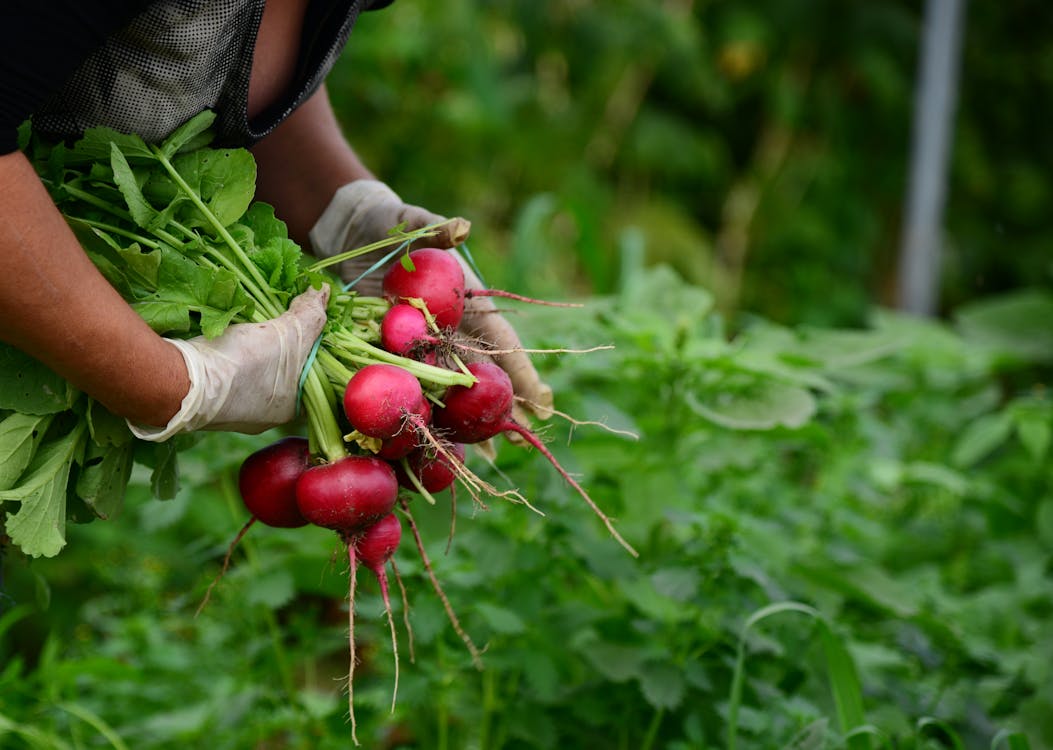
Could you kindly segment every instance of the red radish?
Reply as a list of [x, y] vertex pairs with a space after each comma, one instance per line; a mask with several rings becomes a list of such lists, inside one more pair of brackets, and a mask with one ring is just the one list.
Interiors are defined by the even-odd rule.
[[421, 299], [440, 329], [457, 328], [463, 315], [465, 282], [463, 270], [455, 257], [446, 251], [435, 248], [425, 248], [412, 251], [409, 255], [413, 270], [409, 270], [401, 263], [394, 263], [383, 278], [383, 292], [385, 297], [394, 304], [407, 299]]
[[423, 312], [412, 305], [402, 302], [393, 305], [383, 317], [380, 330], [381, 346], [388, 351], [412, 359], [434, 365], [438, 360], [437, 350], [442, 344], [441, 340], [430, 332], [427, 320]]
[[412, 373], [396, 365], [379, 363], [368, 365], [359, 370], [348, 382], [343, 399], [344, 412], [353, 428], [364, 435], [382, 440], [392, 438], [403, 430], [408, 418], [420, 421], [426, 402], [420, 383]]
[[[463, 464], [465, 456], [465, 446], [459, 443], [445, 445], [450, 457], [440, 454], [432, 447], [417, 448], [406, 457], [407, 466], [424, 489], [430, 493], [439, 492], [452, 485], [458, 475], [451, 463], [451, 459]], [[404, 488], [415, 491], [420, 491], [399, 464], [395, 468], [399, 483]]]
[[519, 432], [523, 429], [511, 419], [514, 394], [510, 378], [504, 370], [492, 362], [481, 361], [467, 364], [467, 369], [477, 380], [470, 386], [450, 386], [443, 397], [444, 406], [434, 412], [433, 419], [435, 426], [445, 430], [444, 436], [457, 443], [479, 443], [508, 430]]
[[383, 441], [380, 448], [377, 452], [378, 456], [390, 461], [396, 461], [408, 455], [421, 444], [420, 425], [427, 425], [431, 420], [432, 409], [429, 401], [425, 400], [420, 415], [420, 423], [408, 420], [399, 433], [392, 437]]
[[362, 532], [392, 511], [397, 498], [398, 488], [396, 476], [391, 466], [380, 458], [352, 455], [331, 463], [318, 465], [307, 469], [296, 483], [296, 501], [301, 513], [309, 522], [321, 527], [336, 530], [347, 540]]
[[239, 471], [239, 489], [242, 500], [252, 516], [268, 526], [283, 528], [294, 528], [307, 525], [307, 521], [300, 512], [296, 503], [295, 490], [296, 483], [302, 473], [308, 468], [309, 450], [308, 440], [301, 437], [285, 437], [251, 454], [242, 464]]
[[470, 386], [450, 386], [445, 395], [443, 408], [435, 410], [433, 420], [435, 426], [445, 431], [444, 435], [451, 441], [470, 443], [482, 441], [503, 432], [514, 432], [539, 451], [587, 503], [603, 522], [613, 537], [635, 557], [637, 553], [616, 530], [610, 520], [599, 508], [584, 489], [565, 471], [545, 445], [531, 430], [515, 421], [511, 414], [515, 396], [509, 376], [497, 365], [486, 360], [467, 364], [467, 368], [477, 381]]
[[389, 513], [369, 528], [354, 541], [358, 561], [370, 569], [377, 577], [380, 584], [382, 597], [387, 607], [388, 601], [388, 583], [384, 567], [393, 555], [401, 540], [401, 525], [397, 516], [393, 513]]
[[397, 639], [390, 601], [386, 565], [393, 555], [401, 540], [401, 525], [396, 515], [392, 512], [372, 526], [354, 541], [354, 551], [359, 562], [369, 568], [377, 577], [390, 628], [395, 667], [395, 676], [392, 703], [393, 712], [397, 695], [399, 670]]
[[242, 527], [229, 544], [220, 570], [210, 584], [196, 612], [200, 614], [210, 599], [212, 591], [229, 568], [233, 552], [242, 539], [256, 521], [278, 528], [298, 528], [308, 524], [308, 520], [303, 517], [296, 502], [295, 492], [296, 482], [307, 468], [310, 455], [308, 439], [291, 436], [279, 440], [254, 452], [243, 461], [239, 471], [239, 493], [251, 517]]
[[357, 559], [355, 545], [356, 539], [391, 512], [397, 500], [398, 486], [394, 471], [388, 463], [377, 457], [351, 455], [330, 463], [311, 467], [302, 474], [296, 484], [296, 500], [302, 514], [310, 523], [337, 531], [346, 545], [349, 563], [349, 641], [348, 708], [354, 745], [358, 745], [353, 700], [353, 677], [356, 658], [354, 638], [354, 610], [357, 575]]
[[383, 282], [383, 295], [392, 303], [410, 299], [421, 299], [441, 329], [458, 328], [464, 313], [465, 300], [475, 297], [502, 297], [531, 303], [558, 306], [577, 307], [577, 304], [557, 303], [534, 299], [502, 290], [466, 288], [464, 272], [457, 258], [448, 251], [435, 248], [421, 248], [408, 254], [413, 270], [409, 270], [400, 263], [394, 264], [385, 275]]

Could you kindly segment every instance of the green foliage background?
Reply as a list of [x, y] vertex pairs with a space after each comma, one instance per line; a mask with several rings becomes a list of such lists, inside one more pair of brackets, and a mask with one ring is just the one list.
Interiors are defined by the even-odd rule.
[[[329, 86], [342, 120], [366, 160], [407, 199], [475, 222], [471, 248], [490, 284], [532, 294], [587, 299], [584, 311], [516, 310], [514, 322], [532, 346], [615, 345], [613, 351], [538, 359], [565, 412], [639, 437], [557, 419], [544, 429], [552, 447], [642, 553], [632, 561], [544, 461], [505, 443], [494, 467], [473, 456], [473, 468], [495, 483], [514, 483], [547, 515], [495, 500], [485, 513], [459, 495], [456, 532], [448, 554], [449, 507], [413, 506], [438, 575], [469, 634], [486, 647], [486, 671], [476, 672], [432, 591], [408, 537], [397, 559], [411, 605], [413, 664], [406, 630], [400, 630], [401, 686], [394, 716], [389, 715], [393, 669], [386, 625], [374, 582], [360, 577], [356, 703], [363, 746], [441, 748], [1053, 747], [1053, 492], [1051, 370], [1050, 142], [1044, 131], [1053, 63], [1045, 38], [1051, 11], [1041, 2], [970, 3], [948, 215], [944, 321], [914, 320], [889, 312], [905, 177], [920, 8], [908, 2], [643, 2], [639, 0], [427, 4], [402, 0], [363, 18]], [[335, 538], [323, 531], [253, 529], [203, 614], [193, 613], [243, 521], [234, 474], [244, 455], [273, 438], [216, 434], [186, 453], [175, 499], [151, 500], [147, 476], [137, 474], [122, 517], [71, 528], [69, 547], [51, 561], [5, 557], [0, 632], [0, 748], [336, 748], [350, 744], [340, 677], [347, 672], [346, 579]]]

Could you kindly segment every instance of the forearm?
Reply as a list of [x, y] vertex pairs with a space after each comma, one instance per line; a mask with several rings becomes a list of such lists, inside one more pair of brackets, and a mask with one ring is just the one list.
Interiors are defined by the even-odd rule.
[[357, 179], [376, 179], [359, 159], [344, 137], [330, 105], [324, 85], [316, 94], [251, 150], [258, 163], [256, 198], [275, 206], [278, 216], [287, 223], [291, 237], [303, 247], [308, 247], [308, 233], [340, 187]]
[[28, 161], [19, 152], [0, 157], [0, 338], [44, 363], [118, 415], [142, 424], [163, 425], [175, 414], [190, 386], [186, 368], [180, 352], [153, 332], [95, 268], [60, 215]]

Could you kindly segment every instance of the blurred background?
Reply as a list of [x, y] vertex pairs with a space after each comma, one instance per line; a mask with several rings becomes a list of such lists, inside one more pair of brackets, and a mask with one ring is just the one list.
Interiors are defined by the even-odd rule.
[[[464, 213], [476, 224], [473, 248], [498, 283], [513, 280], [536, 291], [610, 292], [620, 276], [620, 252], [629, 241], [642, 243], [649, 263], [670, 262], [688, 281], [710, 287], [726, 310], [749, 309], [785, 322], [858, 324], [872, 304], [894, 305], [925, 3], [820, 0], [739, 2], [694, 0], [449, 3], [440, 8], [401, 0], [385, 12], [366, 13], [330, 86], [349, 135], [375, 169], [410, 199], [450, 214]], [[1053, 16], [1043, 2], [966, 4], [947, 193], [940, 311], [946, 312], [964, 301], [1025, 285], [1050, 285], [1053, 273], [1049, 244], [1053, 141], [1047, 133], [1053, 72], [1053, 49], [1046, 42]]]
[[[588, 356], [537, 357], [562, 411], [620, 432], [555, 419], [541, 429], [550, 446], [642, 554], [634, 561], [538, 455], [502, 443], [495, 464], [473, 454], [472, 469], [494, 484], [517, 486], [546, 516], [495, 499], [485, 512], [462, 493], [455, 508], [414, 504], [427, 552], [464, 629], [487, 651], [479, 673], [439, 604], [408, 532], [396, 558], [407, 595], [394, 594], [401, 661], [400, 692], [391, 715], [394, 660], [375, 581], [359, 575], [356, 689], [359, 737], [368, 748], [595, 748], [693, 750], [724, 748], [1053, 748], [1053, 398], [1053, 270], [1052, 5], [1034, 0], [966, 4], [942, 226], [937, 318], [904, 315], [897, 291], [925, 6], [920, 0], [495, 0], [491, 2], [399, 0], [383, 11], [363, 15], [328, 85], [342, 122], [366, 162], [407, 200], [474, 222], [469, 247], [490, 285], [544, 297], [587, 299], [583, 312], [514, 308], [513, 320], [527, 343], [542, 347], [617, 346]], [[347, 748], [347, 580], [337, 539], [319, 530], [252, 529], [202, 614], [193, 614], [245, 517], [235, 485], [242, 458], [276, 436], [263, 436], [209, 435], [180, 455], [180, 485], [168, 500], [152, 499], [150, 470], [139, 466], [122, 516], [71, 528], [68, 547], [54, 560], [27, 560], [8, 550], [0, 596], [0, 748], [189, 748], [273, 750]]]

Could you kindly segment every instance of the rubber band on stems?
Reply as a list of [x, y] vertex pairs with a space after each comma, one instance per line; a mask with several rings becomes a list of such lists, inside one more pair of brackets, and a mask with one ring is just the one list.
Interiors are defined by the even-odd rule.
[[306, 359], [300, 374], [299, 378], [295, 408], [295, 416], [299, 417], [301, 413], [303, 392], [308, 375], [317, 357], [323, 337], [323, 333], [318, 335]]
[[383, 256], [370, 267], [353, 280], [345, 284], [343, 288], [344, 291], [350, 291], [352, 287], [362, 280], [362, 279], [380, 269], [393, 259], [408, 246], [411, 240], [406, 240], [394, 249]]

